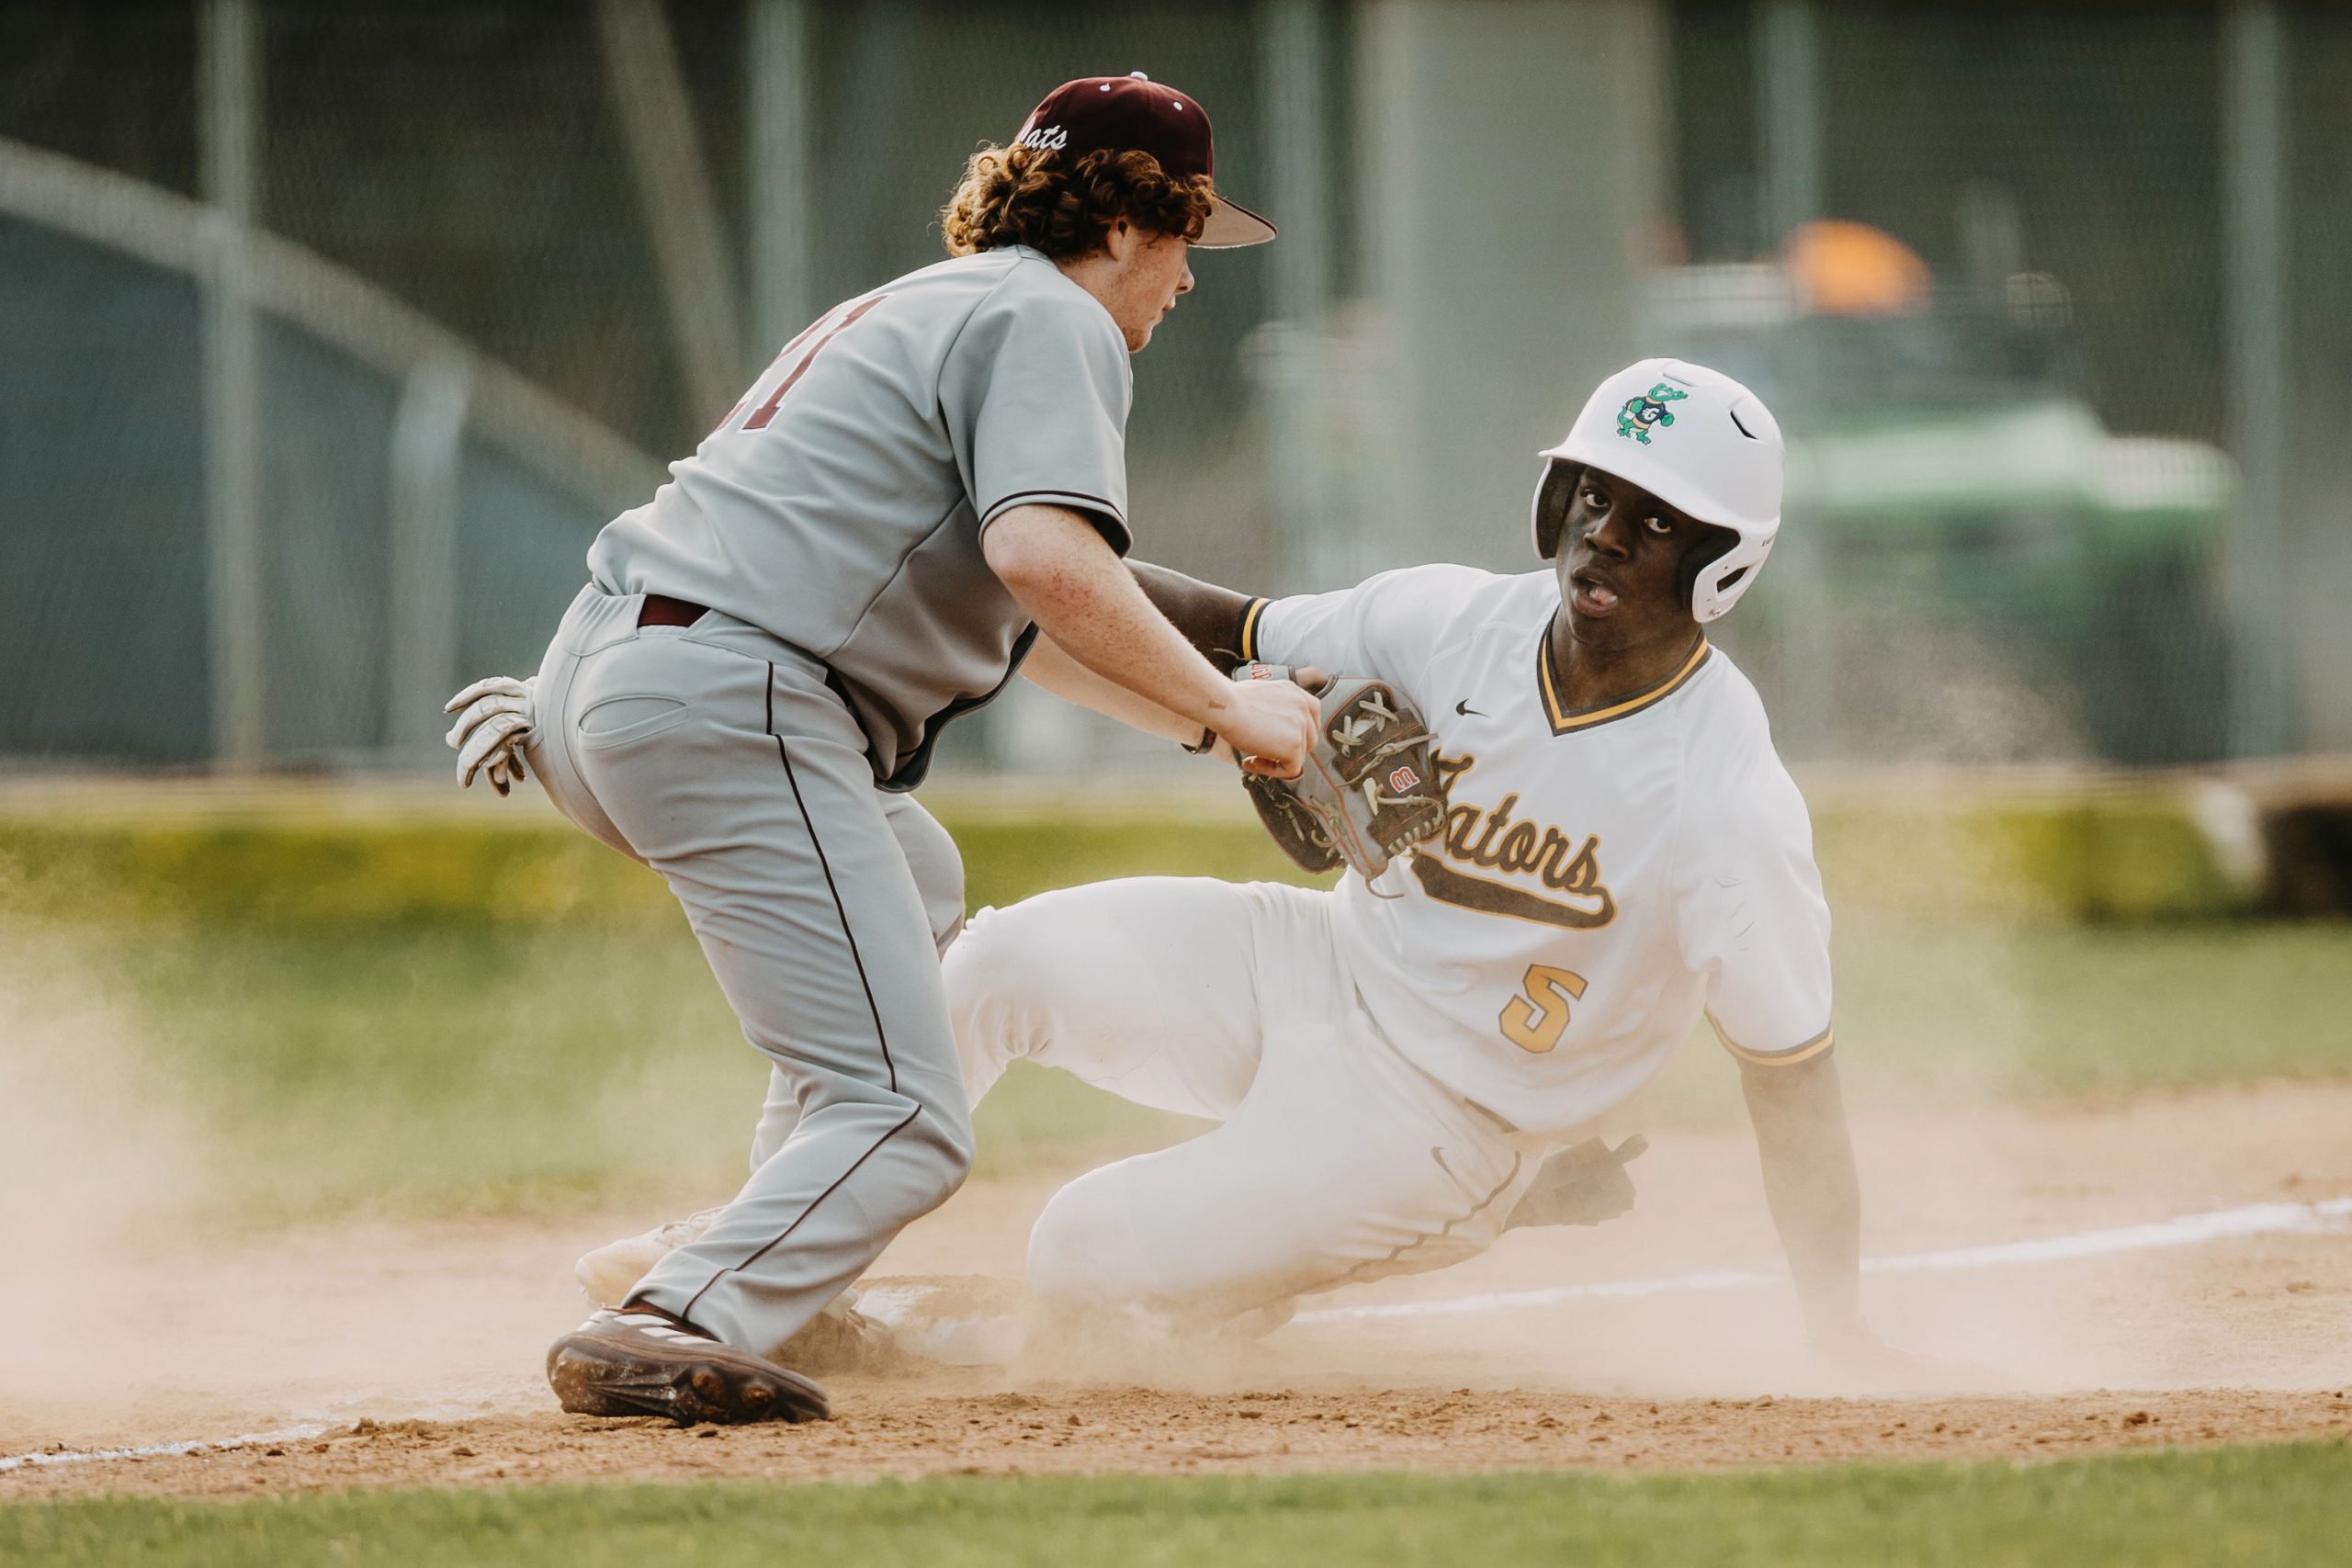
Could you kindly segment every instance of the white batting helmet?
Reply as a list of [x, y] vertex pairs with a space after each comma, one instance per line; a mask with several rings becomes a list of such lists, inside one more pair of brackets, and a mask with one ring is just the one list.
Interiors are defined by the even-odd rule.
[[1531, 508], [1533, 541], [1538, 555], [1548, 561], [1556, 551], [1579, 468], [1589, 466], [1640, 487], [1692, 519], [1735, 531], [1739, 538], [1730, 549], [1698, 571], [1691, 592], [1691, 613], [1702, 623], [1723, 615], [1754, 581], [1773, 543], [1781, 520], [1784, 447], [1778, 423], [1760, 400], [1744, 385], [1716, 371], [1670, 358], [1645, 359], [1611, 377], [1595, 390], [1563, 442], [1540, 455], [1550, 460]]

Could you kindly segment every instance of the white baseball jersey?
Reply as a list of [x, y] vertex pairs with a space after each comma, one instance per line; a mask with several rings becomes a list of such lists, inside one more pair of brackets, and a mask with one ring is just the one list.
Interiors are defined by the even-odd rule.
[[1544, 646], [1560, 595], [1550, 571], [1510, 578], [1443, 564], [1381, 574], [1349, 591], [1253, 603], [1243, 623], [1245, 657], [1384, 679], [1419, 710], [1431, 731], [1448, 812], [1445, 834], [1392, 864], [1373, 888], [1351, 871], [1335, 894], [1336, 946], [1374, 1021], [1410, 1059], [1447, 1088], [1525, 1132], [1560, 1131], [1606, 1112], [1649, 1081], [1705, 1011], [1726, 1046], [1746, 1062], [1805, 1061], [1831, 1045], [1828, 927], [1804, 802], [1776, 754], [1758, 694], [1722, 652], [1702, 642], [1686, 665], [1654, 691], [1595, 712], [1565, 712]]

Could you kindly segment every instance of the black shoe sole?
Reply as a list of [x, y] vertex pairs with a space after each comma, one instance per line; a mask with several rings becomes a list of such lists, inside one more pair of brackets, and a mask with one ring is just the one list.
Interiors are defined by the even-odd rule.
[[560, 1337], [549, 1349], [546, 1372], [564, 1411], [606, 1417], [652, 1416], [668, 1418], [682, 1426], [778, 1421], [793, 1423], [831, 1418], [828, 1396], [820, 1385], [784, 1368], [716, 1342], [674, 1348], [637, 1334], [581, 1332]]

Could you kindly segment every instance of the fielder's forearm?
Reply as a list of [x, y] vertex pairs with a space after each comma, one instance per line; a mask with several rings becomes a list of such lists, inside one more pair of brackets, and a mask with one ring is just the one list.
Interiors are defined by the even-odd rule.
[[1818, 1343], [1865, 1332], [1860, 1306], [1860, 1188], [1835, 1058], [1826, 1054], [1790, 1066], [1742, 1064], [1742, 1086], [1757, 1136], [1766, 1197], [1783, 1245], [1809, 1329]]
[[1233, 700], [1233, 688], [1150, 603], [1119, 558], [1083, 517], [1061, 507], [1037, 505], [1017, 507], [994, 519], [981, 542], [988, 563], [1044, 635], [1083, 669], [1186, 720], [1195, 739], [1203, 727], [1214, 728]]
[[1042, 689], [1065, 701], [1088, 708], [1139, 731], [1189, 746], [1198, 743], [1204, 727], [1089, 670], [1042, 635], [1021, 668], [1023, 675]]
[[1250, 596], [1147, 562], [1129, 561], [1129, 570], [1153, 604], [1195, 649], [1204, 654], [1220, 671], [1228, 673], [1240, 663], [1239, 640], [1241, 624], [1251, 600]]

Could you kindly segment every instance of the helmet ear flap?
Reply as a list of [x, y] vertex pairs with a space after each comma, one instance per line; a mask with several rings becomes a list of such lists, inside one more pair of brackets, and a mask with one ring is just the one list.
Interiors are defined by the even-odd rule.
[[1678, 584], [1680, 602], [1691, 608], [1694, 617], [1700, 613], [1697, 591], [1700, 575], [1704, 570], [1728, 554], [1741, 543], [1741, 536], [1736, 531], [1713, 525], [1702, 525], [1701, 533], [1687, 548], [1678, 569]]
[[1549, 462], [1534, 495], [1532, 510], [1532, 542], [1539, 558], [1549, 561], [1557, 554], [1566, 516], [1584, 470], [1583, 465], [1555, 459]]

